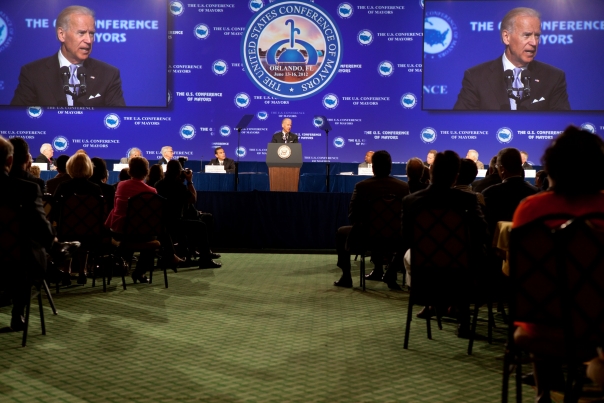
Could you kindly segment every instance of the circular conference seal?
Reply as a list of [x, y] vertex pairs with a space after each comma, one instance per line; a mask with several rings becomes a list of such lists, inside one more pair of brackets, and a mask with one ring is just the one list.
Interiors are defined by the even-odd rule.
[[277, 151], [277, 155], [282, 159], [287, 159], [291, 156], [292, 152], [290, 147], [286, 145], [283, 145], [279, 147]]
[[342, 38], [339, 29], [330, 15], [318, 5], [300, 0], [296, 1], [285, 0], [276, 2], [264, 7], [256, 13], [247, 25], [242, 41], [242, 58], [247, 75], [255, 85], [269, 95], [284, 99], [292, 100], [308, 98], [318, 93], [326, 87], [336, 75], [342, 58]]

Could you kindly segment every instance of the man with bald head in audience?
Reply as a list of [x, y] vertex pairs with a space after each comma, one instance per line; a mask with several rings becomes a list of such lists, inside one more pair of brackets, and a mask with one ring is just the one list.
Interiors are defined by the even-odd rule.
[[496, 226], [498, 221], [512, 221], [513, 216], [517, 206], [523, 199], [538, 192], [538, 189], [524, 180], [524, 171], [520, 152], [514, 148], [505, 148], [499, 151], [497, 158], [497, 167], [502, 183], [491, 186], [483, 191], [486, 207], [486, 216], [491, 232]]

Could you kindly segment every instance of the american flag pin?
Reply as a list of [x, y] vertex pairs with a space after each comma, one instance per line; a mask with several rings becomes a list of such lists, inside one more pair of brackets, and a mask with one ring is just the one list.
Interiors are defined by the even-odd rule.
[[539, 79], [536, 79], [533, 81], [538, 82], [539, 82]]

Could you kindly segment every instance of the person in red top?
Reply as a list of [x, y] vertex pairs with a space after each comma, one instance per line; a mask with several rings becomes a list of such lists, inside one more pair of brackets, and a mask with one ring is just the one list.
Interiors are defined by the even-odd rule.
[[[597, 135], [569, 126], [562, 134], [558, 136], [546, 150], [542, 160], [550, 185], [549, 190], [526, 198], [519, 205], [514, 214], [513, 221], [513, 228], [521, 226], [542, 217], [552, 214], [566, 214], [573, 217], [578, 217], [589, 213], [604, 212], [604, 142]], [[551, 402], [550, 390], [555, 379], [561, 379], [560, 368], [536, 357], [533, 363], [533, 371], [537, 388], [537, 402]], [[553, 343], [562, 337], [547, 326], [517, 322], [518, 327], [514, 335], [516, 342], [521, 345], [536, 343]], [[547, 221], [548, 226], [553, 228], [563, 224], [565, 219]], [[582, 158], [582, 164], [574, 163], [578, 155]]]

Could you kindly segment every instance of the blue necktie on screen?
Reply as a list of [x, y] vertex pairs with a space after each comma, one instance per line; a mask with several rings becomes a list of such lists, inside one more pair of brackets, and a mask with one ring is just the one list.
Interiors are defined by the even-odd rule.
[[77, 96], [79, 91], [79, 87], [76, 85], [79, 84], [79, 80], [77, 80], [76, 74], [78, 66], [73, 64], [72, 63], [69, 67], [70, 71], [70, 75], [69, 84], [73, 87], [73, 91], [72, 92]]

